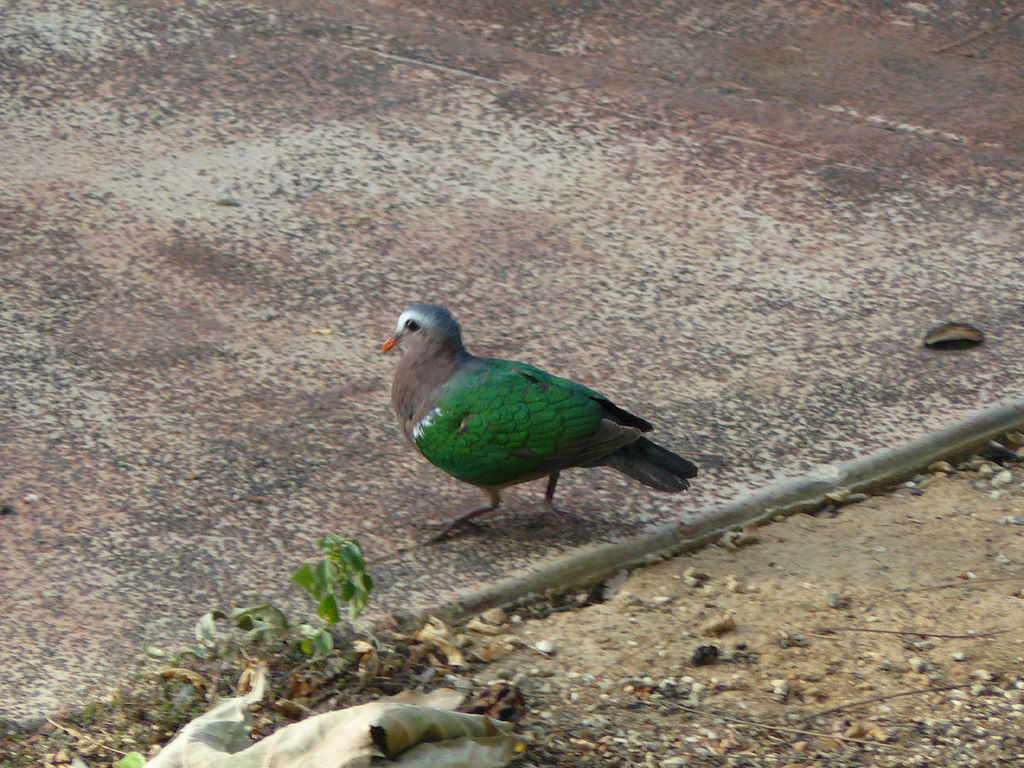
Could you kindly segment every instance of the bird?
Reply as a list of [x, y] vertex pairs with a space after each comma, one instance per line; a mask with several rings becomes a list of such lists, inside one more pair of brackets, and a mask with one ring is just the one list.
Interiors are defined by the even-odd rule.
[[395, 370], [391, 391], [391, 402], [406, 440], [434, 465], [459, 480], [482, 489], [488, 503], [433, 525], [440, 530], [432, 540], [441, 539], [456, 527], [500, 507], [500, 489], [547, 476], [544, 500], [546, 507], [554, 511], [554, 495], [560, 472], [572, 467], [611, 467], [660, 492], [682, 492], [699, 470], [694, 463], [642, 436], [655, 428], [650, 422], [615, 405], [609, 398], [584, 385], [521, 362], [473, 356], [464, 346], [461, 327], [447, 308], [432, 304], [414, 304], [399, 314], [395, 332], [382, 343], [381, 353], [389, 353], [401, 344], [405, 351]]

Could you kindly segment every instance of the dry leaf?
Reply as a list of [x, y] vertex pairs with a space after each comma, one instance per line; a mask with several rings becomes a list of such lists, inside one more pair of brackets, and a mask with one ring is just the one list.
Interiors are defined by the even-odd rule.
[[484, 663], [489, 663], [505, 657], [513, 650], [511, 646], [503, 640], [498, 640], [481, 645], [476, 645], [471, 648], [469, 652], [470, 656]]
[[506, 634], [509, 630], [508, 623], [494, 624], [486, 622], [477, 616], [473, 616], [465, 625], [465, 629], [483, 634], [490, 635]]
[[984, 334], [978, 329], [966, 323], [947, 323], [929, 330], [924, 339], [924, 345], [931, 348], [946, 349], [962, 349], [975, 346], [984, 342]]
[[492, 685], [484, 691], [476, 695], [460, 707], [460, 711], [471, 714], [480, 714], [504, 721], [518, 721], [525, 713], [525, 700], [520, 688], [503, 681]]
[[449, 627], [442, 621], [434, 617], [429, 617], [426, 623], [413, 634], [416, 639], [431, 647], [440, 651], [445, 655], [448, 666], [455, 667], [465, 666], [465, 660], [458, 646], [466, 643], [466, 638], [462, 637], [456, 638]]
[[211, 684], [204, 676], [194, 670], [178, 667], [169, 667], [158, 670], [158, 674], [165, 679], [180, 679], [188, 682], [198, 688], [205, 690], [210, 688]]
[[314, 690], [313, 686], [306, 677], [298, 674], [293, 674], [291, 678], [289, 687], [284, 697], [293, 700], [297, 700], [308, 697]]

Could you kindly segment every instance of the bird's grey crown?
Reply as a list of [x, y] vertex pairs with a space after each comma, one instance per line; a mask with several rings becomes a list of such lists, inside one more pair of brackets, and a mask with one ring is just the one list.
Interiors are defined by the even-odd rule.
[[422, 328], [430, 329], [445, 337], [457, 342], [461, 347], [461, 327], [448, 310], [443, 306], [427, 304], [415, 304], [403, 311], [398, 319], [396, 332], [401, 333], [406, 330], [407, 321], [412, 320]]

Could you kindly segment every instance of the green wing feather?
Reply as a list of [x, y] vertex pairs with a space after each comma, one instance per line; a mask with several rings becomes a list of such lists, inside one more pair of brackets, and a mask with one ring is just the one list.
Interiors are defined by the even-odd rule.
[[641, 431], [608, 419], [599, 401], [604, 398], [592, 389], [525, 364], [500, 360], [476, 360], [447, 382], [431, 412], [414, 428], [414, 442], [427, 459], [448, 473], [473, 485], [498, 487], [533, 479], [570, 466], [579, 466], [598, 460], [620, 446], [634, 441]]

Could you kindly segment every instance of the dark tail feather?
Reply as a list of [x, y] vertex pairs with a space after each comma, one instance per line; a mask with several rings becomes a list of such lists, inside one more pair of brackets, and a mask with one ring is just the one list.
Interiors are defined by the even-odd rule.
[[602, 464], [610, 466], [650, 487], [667, 492], [679, 492], [689, 487], [687, 479], [697, 475], [698, 469], [695, 464], [656, 444], [644, 437], [640, 437], [635, 441], [621, 447], [603, 459]]

